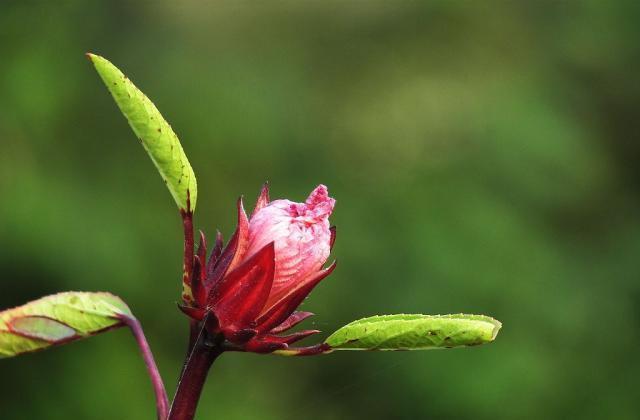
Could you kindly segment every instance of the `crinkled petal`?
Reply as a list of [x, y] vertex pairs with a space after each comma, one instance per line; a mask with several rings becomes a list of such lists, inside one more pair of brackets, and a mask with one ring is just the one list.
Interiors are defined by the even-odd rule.
[[245, 255], [251, 255], [269, 242], [275, 242], [276, 262], [276, 271], [272, 293], [272, 296], [280, 295], [282, 291], [295, 288], [297, 284], [320, 270], [326, 261], [330, 253], [332, 236], [328, 219], [335, 204], [335, 200], [329, 197], [327, 189], [324, 185], [320, 185], [310, 194], [305, 203], [297, 203], [287, 200], [275, 200], [254, 213], [249, 224], [249, 245]]

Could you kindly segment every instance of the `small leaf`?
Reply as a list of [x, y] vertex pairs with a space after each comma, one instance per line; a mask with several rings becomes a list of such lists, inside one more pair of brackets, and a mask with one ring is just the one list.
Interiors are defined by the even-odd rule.
[[108, 329], [124, 326], [126, 320], [134, 318], [128, 307], [120, 298], [108, 293], [66, 292], [44, 297], [21, 306], [0, 312], [0, 358], [13, 356], [46, 348], [55, 345], [62, 344], [99, 333]]
[[400, 314], [392, 315], [375, 316], [354, 321], [338, 330], [326, 339], [325, 343], [335, 350], [416, 350], [479, 345], [493, 341], [501, 327], [501, 322], [487, 316], [459, 314], [453, 315], [415, 315]]
[[100, 56], [88, 53], [87, 56], [91, 61], [136, 135], [142, 143], [161, 175], [179, 208], [184, 211], [193, 211], [196, 205], [197, 197], [197, 185], [195, 175], [176, 134], [151, 101], [116, 67], [112, 63]]

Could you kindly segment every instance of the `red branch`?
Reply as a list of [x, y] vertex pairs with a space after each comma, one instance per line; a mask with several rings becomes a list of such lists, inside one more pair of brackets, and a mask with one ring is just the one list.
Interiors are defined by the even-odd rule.
[[[181, 210], [181, 215], [183, 223], [184, 235], [184, 248], [183, 271], [183, 284], [191, 289], [191, 277], [193, 272], [194, 256], [194, 244], [193, 221], [193, 212]], [[187, 299], [190, 299], [190, 296], [185, 296], [183, 290], [183, 300], [188, 304]]]
[[223, 349], [208, 342], [208, 335], [205, 328], [201, 328], [200, 332], [191, 350], [179, 381], [178, 386], [169, 414], [168, 420], [193, 420], [199, 399], [210, 368], [215, 359], [222, 353]]

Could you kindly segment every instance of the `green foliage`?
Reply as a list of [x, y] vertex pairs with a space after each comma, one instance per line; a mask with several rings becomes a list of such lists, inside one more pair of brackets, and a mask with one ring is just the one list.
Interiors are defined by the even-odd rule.
[[325, 342], [336, 350], [419, 350], [479, 345], [493, 341], [501, 328], [501, 322], [487, 316], [462, 314], [444, 315], [397, 314], [391, 315], [374, 316], [357, 320], [341, 328], [328, 337]]
[[46, 348], [96, 334], [112, 328], [122, 326], [123, 319], [133, 317], [127, 305], [118, 297], [108, 293], [72, 292], [65, 292], [44, 297], [21, 306], [0, 312], [0, 358], [10, 357]]
[[132, 129], [141, 142], [166, 184], [178, 207], [182, 210], [195, 210], [197, 197], [197, 185], [194, 172], [174, 131], [155, 106], [119, 69], [103, 57], [93, 54], [87, 54], [121, 111], [127, 119]]

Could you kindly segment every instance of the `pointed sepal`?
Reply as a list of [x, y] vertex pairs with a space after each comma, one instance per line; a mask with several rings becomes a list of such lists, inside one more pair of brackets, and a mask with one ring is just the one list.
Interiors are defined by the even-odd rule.
[[260, 210], [268, 205], [270, 201], [269, 194], [269, 186], [268, 182], [265, 182], [262, 187], [261, 191], [259, 195], [253, 210], [251, 214], [251, 217], [257, 213]]
[[292, 313], [288, 318], [276, 327], [272, 328], [269, 332], [273, 334], [278, 334], [292, 328], [306, 319], [314, 315], [312, 312], [298, 311]]
[[274, 335], [270, 335], [272, 334], [262, 336], [261, 339], [264, 341], [283, 343], [289, 345], [313, 335], [321, 332], [318, 330], [303, 330], [294, 333], [282, 336]]
[[237, 200], [237, 213], [238, 217], [237, 236], [237, 240], [235, 252], [232, 260], [228, 268], [228, 272], [234, 269], [240, 264], [244, 258], [249, 244], [249, 220], [244, 209], [242, 196]]
[[316, 345], [304, 347], [288, 347], [287, 349], [277, 350], [271, 353], [273, 354], [283, 356], [312, 356], [324, 354], [331, 353], [332, 351], [331, 347], [324, 343], [321, 343]]
[[206, 310], [200, 307], [196, 307], [178, 303], [178, 308], [186, 315], [192, 319], [196, 321], [200, 321], [204, 319], [206, 314]]
[[319, 272], [314, 276], [306, 280], [295, 289], [290, 291], [282, 297], [274, 304], [264, 311], [257, 321], [257, 329], [261, 332], [267, 332], [284, 322], [295, 310], [309, 294], [318, 283], [329, 275], [336, 267], [335, 261], [327, 268]]
[[[213, 253], [207, 268], [207, 277], [205, 282], [205, 286], [208, 291], [209, 301], [219, 292], [217, 290], [220, 285], [221, 280], [225, 277], [226, 273], [233, 269], [232, 264], [238, 264], [240, 257], [246, 250], [248, 239], [248, 219], [244, 210], [242, 202], [242, 197], [237, 201], [238, 225], [231, 239], [218, 258], [213, 259]], [[220, 243], [223, 237], [219, 234]]]
[[330, 230], [330, 249], [333, 249], [335, 242], [336, 238], [337, 230], [336, 226], [332, 226], [329, 230]]
[[240, 330], [250, 325], [260, 312], [266, 302], [273, 283], [275, 268], [275, 257], [274, 244], [270, 243], [264, 247], [236, 269], [232, 271], [223, 279], [214, 296], [209, 302], [209, 306], [214, 308], [215, 314], [218, 318], [222, 329]]
[[224, 246], [223, 237], [220, 231], [216, 231], [216, 241], [211, 253], [209, 259], [207, 263], [207, 267], [214, 267], [217, 261], [220, 257]]

